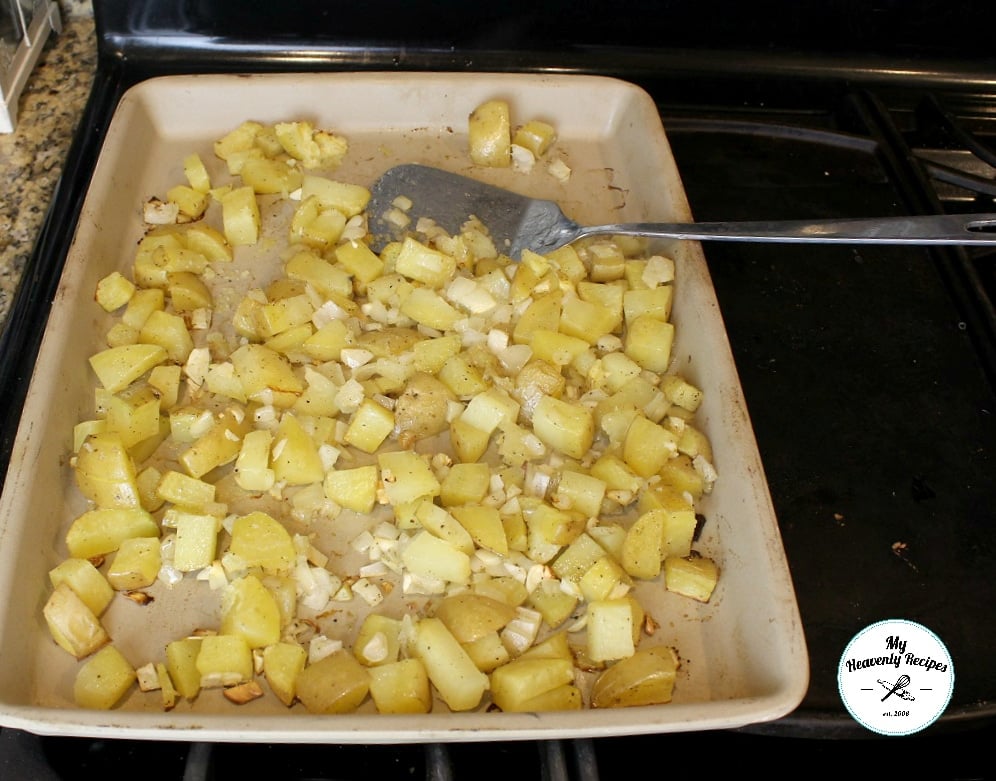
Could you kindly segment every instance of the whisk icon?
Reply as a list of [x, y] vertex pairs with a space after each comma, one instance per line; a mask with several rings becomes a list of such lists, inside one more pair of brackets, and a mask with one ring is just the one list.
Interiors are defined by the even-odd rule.
[[904, 689], [909, 685], [910, 681], [909, 676], [905, 674], [899, 677], [882, 699], [881, 701], [885, 701], [889, 697], [894, 694], [899, 693]]

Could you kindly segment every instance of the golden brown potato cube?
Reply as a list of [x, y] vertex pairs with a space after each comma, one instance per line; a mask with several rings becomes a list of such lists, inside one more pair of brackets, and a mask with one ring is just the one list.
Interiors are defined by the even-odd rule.
[[247, 575], [229, 583], [223, 592], [220, 628], [221, 633], [242, 636], [251, 649], [262, 648], [279, 642], [282, 621], [280, 609], [273, 595], [255, 575]]
[[79, 669], [74, 684], [74, 700], [80, 707], [93, 709], [108, 710], [115, 706], [125, 695], [136, 679], [136, 671], [132, 665], [116, 647], [109, 645], [99, 651]]
[[477, 668], [472, 659], [453, 636], [442, 621], [436, 618], [423, 618], [417, 625], [413, 653], [425, 666], [430, 681], [451, 710], [459, 712], [476, 708], [489, 686], [488, 677]]
[[368, 695], [370, 687], [370, 671], [358, 662], [351, 653], [343, 649], [335, 652], [319, 661], [307, 666], [298, 674], [296, 681], [296, 691], [297, 697], [309, 712], [322, 714], [347, 713], [354, 711]]
[[115, 592], [104, 575], [88, 559], [78, 558], [67, 558], [49, 572], [49, 579], [54, 589], [65, 581], [95, 615], [99, 617], [113, 598]]
[[454, 637], [462, 644], [474, 642], [485, 635], [499, 630], [515, 617], [516, 613], [515, 609], [506, 603], [483, 595], [466, 592], [445, 597], [436, 607], [434, 615], [443, 622]]
[[491, 694], [495, 704], [505, 712], [516, 712], [528, 709], [525, 704], [531, 700], [565, 684], [574, 684], [574, 668], [571, 659], [553, 658], [520, 658], [510, 662], [491, 673]]
[[400, 649], [401, 620], [373, 613], [367, 616], [362, 623], [353, 646], [354, 654], [361, 663], [370, 667], [392, 663], [398, 660]]
[[254, 670], [252, 652], [246, 640], [238, 635], [211, 635], [201, 638], [199, 651], [196, 658], [196, 669], [200, 676], [200, 688], [228, 687], [244, 683], [252, 679]]
[[555, 141], [557, 136], [555, 128], [549, 123], [535, 119], [527, 122], [516, 130], [513, 139], [514, 143], [527, 149], [537, 157], [541, 157]]
[[169, 642], [165, 648], [166, 667], [172, 681], [180, 695], [189, 700], [195, 698], [201, 689], [201, 676], [196, 664], [202, 641], [200, 637], [191, 637]]
[[221, 203], [225, 238], [231, 246], [250, 246], [256, 244], [259, 238], [261, 227], [261, 220], [259, 208], [253, 188], [249, 186], [244, 186], [233, 189], [222, 197]]
[[307, 651], [301, 646], [296, 643], [281, 642], [266, 647], [263, 651], [263, 672], [271, 689], [284, 705], [290, 707], [296, 699], [296, 684], [297, 678], [306, 665], [307, 659]]
[[156, 537], [126, 539], [122, 541], [108, 568], [107, 579], [114, 589], [121, 591], [139, 589], [152, 585], [156, 580], [161, 566], [160, 541]]
[[43, 615], [53, 638], [58, 645], [78, 659], [82, 659], [107, 644], [111, 639], [97, 617], [86, 604], [70, 587], [68, 583], [62, 582], [54, 589], [43, 609]]
[[663, 704], [671, 701], [677, 671], [679, 666], [677, 655], [670, 647], [660, 646], [639, 651], [628, 658], [615, 663], [603, 672], [593, 685], [590, 705], [594, 708], [620, 707]]
[[510, 110], [507, 101], [496, 99], [486, 101], [476, 107], [469, 117], [468, 125], [469, 147], [471, 160], [478, 165], [493, 167], [507, 167], [511, 165], [511, 137]]
[[149, 512], [139, 507], [130, 508], [100, 508], [87, 511], [73, 521], [66, 535], [66, 543], [71, 556], [78, 558], [92, 558], [117, 551], [123, 540], [135, 537], [159, 537], [161, 528]]
[[246, 515], [237, 517], [233, 522], [229, 550], [252, 568], [258, 568], [268, 575], [286, 575], [290, 573], [296, 558], [296, 553], [291, 535], [281, 523], [268, 514], [261, 511], [255, 511]]
[[670, 591], [684, 595], [701, 602], [708, 602], [718, 582], [719, 568], [712, 558], [694, 554], [687, 557], [668, 556], [664, 561], [665, 586]]
[[429, 679], [424, 666], [418, 659], [410, 658], [375, 667], [370, 670], [370, 693], [379, 713], [409, 714], [428, 713], [432, 706], [432, 697]]
[[135, 291], [135, 285], [118, 271], [114, 271], [102, 278], [98, 283], [96, 290], [96, 300], [105, 311], [111, 312], [128, 303]]

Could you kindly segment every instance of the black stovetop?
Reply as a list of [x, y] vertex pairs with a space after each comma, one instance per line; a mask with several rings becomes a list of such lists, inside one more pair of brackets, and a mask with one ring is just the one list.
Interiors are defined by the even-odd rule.
[[[782, 750], [788, 737], [829, 770], [875, 745], [882, 756], [895, 753], [849, 717], [838, 694], [835, 668], [854, 633], [879, 619], [904, 618], [925, 624], [947, 643], [957, 671], [953, 699], [943, 717], [915, 740], [952, 758], [951, 777], [984, 777], [979, 755], [996, 722], [996, 670], [989, 651], [996, 641], [996, 468], [996, 267], [991, 251], [983, 249], [714, 244], [705, 248], [783, 535], [811, 656], [811, 686], [799, 710], [775, 722], [735, 732], [487, 746], [308, 747], [164, 745], [49, 738], [0, 731], [0, 768], [38, 760], [57, 778], [85, 766], [98, 771], [132, 761], [161, 768], [163, 778], [216, 778], [237, 767], [283, 768], [290, 778], [353, 777], [352, 766], [376, 768], [374, 776], [487, 777], [490, 766], [548, 778], [607, 778], [634, 753], [661, 758], [662, 769], [695, 768], [705, 750], [713, 769]], [[597, 11], [561, 3], [495, 9], [468, 25], [463, 5], [442, 2], [427, 9], [400, 2], [381, 3], [375, 18], [343, 4], [308, 2], [287, 6], [219, 0], [198, 3], [94, 2], [101, 50], [94, 89], [65, 167], [65, 175], [0, 341], [0, 388], [6, 408], [19, 411], [47, 310], [104, 130], [124, 89], [145, 78], [164, 73], [295, 70], [553, 70], [618, 76], [646, 87], [658, 104], [696, 220], [857, 217], [942, 212], [996, 211], [996, 58], [990, 57], [986, 6], [964, 7], [960, 18], [942, 3], [826, 3], [818, 25], [778, 3], [718, 12], [690, 3], [622, 3]], [[12, 413], [0, 431], [5, 461], [17, 426]]]

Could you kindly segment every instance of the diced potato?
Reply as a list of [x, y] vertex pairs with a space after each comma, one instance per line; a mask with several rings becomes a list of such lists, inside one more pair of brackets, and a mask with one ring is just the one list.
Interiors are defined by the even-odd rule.
[[144, 344], [133, 347], [145, 346], [150, 349], [157, 348], [165, 352], [165, 357], [172, 361], [179, 363], [185, 362], [193, 349], [193, 340], [186, 323], [183, 317], [177, 314], [160, 310], [153, 310], [148, 316], [139, 331], [139, 339]]
[[398, 661], [400, 650], [400, 636], [403, 623], [398, 619], [378, 614], [368, 614], [362, 623], [353, 646], [355, 656], [363, 664], [370, 667], [392, 663]]
[[662, 381], [662, 389], [670, 402], [688, 411], [693, 412], [697, 410], [704, 396], [703, 392], [685, 379], [676, 375], [666, 375]]
[[170, 711], [175, 707], [179, 694], [164, 663], [155, 663], [156, 676], [161, 694], [161, 699], [164, 711]]
[[477, 165], [493, 167], [507, 167], [511, 165], [511, 138], [510, 111], [507, 101], [495, 99], [486, 101], [477, 106], [469, 116], [468, 127], [469, 148], [471, 160]]
[[674, 338], [674, 327], [671, 323], [662, 321], [650, 315], [642, 315], [635, 318], [629, 325], [627, 330], [624, 349], [626, 354], [644, 368], [654, 372], [663, 373], [667, 371], [671, 358], [671, 351]]
[[516, 707], [523, 712], [533, 712], [579, 710], [583, 708], [584, 702], [581, 690], [575, 684], [565, 684], [538, 695], [519, 702]]
[[457, 712], [470, 710], [478, 706], [485, 692], [490, 686], [488, 677], [479, 670], [470, 657], [439, 618], [424, 618], [417, 623], [412, 652], [415, 658], [419, 659], [425, 667], [430, 681], [451, 710]]
[[476, 462], [483, 458], [490, 444], [491, 436], [489, 432], [478, 428], [465, 420], [461, 416], [454, 419], [450, 424], [449, 437], [456, 457], [463, 463], [471, 463]]
[[281, 194], [285, 196], [291, 192], [301, 187], [302, 179], [302, 173], [298, 168], [290, 166], [287, 162], [278, 159], [258, 158], [250, 158], [245, 161], [241, 169], [240, 174], [242, 181], [258, 194]]
[[256, 137], [264, 128], [261, 123], [247, 120], [221, 138], [215, 141], [213, 145], [213, 150], [216, 156], [223, 160], [227, 159], [232, 153], [252, 148]]
[[648, 477], [659, 472], [664, 465], [677, 451], [677, 437], [670, 431], [640, 415], [636, 415], [630, 424], [625, 437], [622, 455], [628, 466], [639, 476]]
[[457, 550], [469, 556], [475, 552], [475, 541], [467, 529], [451, 514], [445, 509], [433, 503], [432, 499], [424, 499], [419, 503], [414, 517], [422, 527]]
[[[534, 333], [559, 333], [562, 307], [563, 293], [559, 289], [539, 294], [535, 293], [534, 288], [529, 290], [531, 302], [518, 318], [512, 333], [513, 341], [518, 344], [532, 344]], [[545, 337], [546, 342], [538, 340], [536, 347], [539, 351], [539, 356], [558, 366], [558, 361], [580, 350], [579, 343], [570, 341], [574, 337], [566, 334], [568, 340], [560, 340], [549, 336]], [[586, 343], [586, 339], [579, 340]]]
[[580, 579], [579, 586], [585, 600], [592, 602], [608, 599], [619, 584], [627, 582], [626, 573], [622, 567], [610, 557], [606, 556], [595, 563]]
[[396, 272], [411, 280], [422, 283], [429, 288], [439, 288], [450, 281], [456, 268], [456, 262], [454, 258], [430, 247], [409, 236], [403, 243], [395, 262]]
[[186, 156], [183, 161], [184, 173], [190, 187], [198, 192], [207, 193], [211, 188], [210, 176], [202, 159], [197, 153], [193, 153]]
[[367, 188], [356, 184], [334, 180], [319, 176], [307, 174], [302, 177], [301, 192], [302, 200], [315, 195], [323, 206], [334, 208], [349, 218], [362, 213], [370, 200], [371, 194]]
[[289, 361], [275, 351], [259, 344], [250, 343], [240, 347], [231, 354], [230, 358], [243, 387], [246, 398], [263, 402], [270, 402], [279, 407], [290, 407], [304, 389], [301, 379], [294, 373]]
[[269, 646], [263, 649], [263, 672], [269, 686], [274, 693], [283, 704], [289, 707], [293, 704], [296, 698], [296, 684], [298, 676], [305, 667], [307, 662], [307, 651], [300, 645], [296, 643], [281, 642]]
[[209, 566], [215, 558], [218, 534], [220, 524], [217, 518], [210, 514], [187, 513], [179, 513], [177, 517], [176, 536], [173, 565], [179, 572], [193, 572]]
[[574, 669], [571, 659], [551, 658], [519, 658], [495, 670], [491, 675], [491, 695], [496, 705], [504, 712], [514, 712], [526, 710], [525, 703], [565, 684], [574, 684]]
[[234, 478], [239, 487], [249, 492], [264, 492], [272, 488], [276, 480], [274, 471], [269, 467], [270, 460], [270, 449], [273, 437], [271, 432], [264, 429], [250, 431], [243, 439], [239, 454], [236, 460], [234, 470]]
[[191, 446], [180, 454], [179, 460], [190, 475], [196, 478], [203, 477], [216, 468], [236, 460], [240, 452], [242, 436], [248, 426], [245, 422], [240, 422], [235, 415], [223, 413], [209, 430], [193, 442]]
[[578, 603], [578, 597], [562, 589], [558, 579], [544, 579], [531, 591], [527, 600], [528, 605], [541, 613], [546, 624], [553, 628], [557, 628], [572, 615]]
[[462, 644], [471, 643], [490, 633], [496, 632], [501, 629], [515, 617], [516, 610], [508, 604], [480, 594], [465, 592], [446, 597], [435, 607], [434, 616], [442, 621], [457, 641]]
[[590, 658], [596, 662], [622, 659], [632, 656], [635, 651], [634, 640], [634, 619], [632, 602], [627, 599], [610, 599], [591, 602], [588, 606], [587, 639], [587, 651]]
[[471, 566], [469, 555], [426, 530], [416, 534], [402, 551], [402, 560], [406, 568], [415, 575], [432, 579], [439, 579], [458, 584], [465, 584], [470, 580]]
[[126, 694], [136, 679], [136, 670], [115, 645], [107, 645], [90, 658], [77, 672], [73, 690], [75, 703], [83, 708], [106, 710], [113, 708]]
[[202, 637], [191, 637], [169, 642], [165, 648], [166, 667], [172, 681], [180, 695], [189, 700], [194, 699], [200, 691], [201, 685], [201, 674], [197, 668], [197, 658], [201, 649]]
[[432, 706], [432, 697], [429, 679], [424, 665], [419, 659], [409, 658], [371, 668], [370, 673], [370, 694], [379, 713], [394, 714], [411, 714], [430, 713]]
[[384, 263], [367, 245], [359, 241], [351, 240], [342, 244], [336, 248], [335, 256], [338, 263], [351, 275], [361, 282], [368, 283], [379, 277], [384, 271]]
[[490, 490], [491, 469], [487, 464], [479, 462], [453, 464], [441, 482], [440, 499], [441, 504], [446, 507], [479, 503]]
[[107, 607], [114, 595], [114, 591], [107, 579], [94, 565], [90, 560], [81, 558], [68, 558], [49, 571], [49, 577], [52, 587], [56, 588], [62, 583], [66, 583], [86, 605], [95, 616], [99, 617]]
[[70, 555], [76, 558], [92, 558], [116, 552], [124, 540], [136, 537], [158, 538], [160, 534], [159, 526], [149, 512], [139, 507], [131, 508], [100, 508], [84, 512], [73, 521], [66, 535], [66, 542]]
[[374, 453], [394, 430], [395, 422], [393, 412], [372, 399], [365, 398], [351, 419], [343, 439], [346, 444], [350, 444], [367, 453]]
[[599, 675], [592, 688], [591, 703], [593, 708], [623, 707], [664, 704], [671, 701], [677, 670], [679, 666], [677, 655], [670, 647], [660, 646], [638, 651], [633, 655], [614, 664]]
[[161, 565], [160, 541], [153, 537], [137, 537], [123, 540], [108, 568], [107, 580], [115, 590], [130, 590], [144, 588], [151, 585], [156, 581]]
[[229, 244], [234, 247], [255, 245], [259, 239], [261, 227], [261, 218], [255, 192], [251, 186], [236, 187], [221, 198], [223, 224], [225, 237]]
[[566, 506], [591, 518], [599, 516], [607, 488], [606, 483], [602, 480], [589, 474], [569, 469], [565, 469], [561, 474], [557, 484], [556, 493], [560, 506]]
[[281, 614], [276, 601], [271, 593], [255, 575], [248, 575], [231, 582], [225, 589], [222, 598], [222, 608], [220, 630], [221, 634], [232, 634], [241, 636], [251, 648], [262, 648], [276, 643], [280, 640]]
[[191, 219], [198, 219], [203, 216], [209, 201], [208, 193], [199, 191], [187, 185], [176, 185], [168, 190], [166, 194], [167, 201], [177, 205], [180, 214]]
[[282, 576], [290, 573], [296, 558], [296, 553], [293, 540], [290, 534], [282, 524], [270, 515], [261, 511], [255, 511], [248, 514], [237, 517], [232, 524], [231, 538], [228, 548], [229, 552], [236, 556], [250, 568], [258, 568], [263, 574]]
[[715, 561], [707, 556], [693, 555], [686, 557], [669, 556], [664, 561], [665, 586], [669, 590], [702, 602], [709, 602], [718, 581], [719, 569]]
[[389, 503], [396, 506], [425, 497], [434, 497], [440, 494], [441, 484], [429, 465], [427, 458], [413, 451], [392, 451], [379, 454], [377, 460], [383, 482], [384, 491]]
[[174, 470], [168, 470], [163, 476], [157, 488], [157, 492], [160, 498], [173, 504], [190, 509], [199, 509], [214, 502], [217, 489], [214, 485]]
[[198, 309], [210, 309], [213, 305], [213, 298], [209, 288], [200, 276], [191, 272], [173, 272], [167, 275], [167, 291], [175, 312], [192, 312]]
[[604, 556], [604, 550], [589, 534], [582, 532], [551, 564], [553, 571], [559, 578], [576, 582], [600, 559]]
[[154, 367], [166, 360], [168, 356], [164, 348], [156, 344], [132, 344], [108, 348], [91, 356], [89, 362], [102, 386], [113, 394], [121, 391]]
[[330, 470], [325, 476], [323, 484], [325, 495], [342, 507], [361, 513], [369, 513], [375, 505], [379, 478], [378, 469], [374, 464], [350, 469]]
[[620, 324], [621, 314], [616, 312], [600, 303], [592, 301], [587, 301], [575, 296], [564, 297], [559, 325], [559, 330], [564, 333], [584, 340], [591, 344], [595, 344], [600, 338], [615, 331]]
[[498, 631], [488, 633], [469, 643], [462, 643], [462, 646], [479, 670], [487, 674], [510, 661], [511, 655]]
[[271, 464], [276, 480], [287, 485], [304, 485], [322, 482], [325, 476], [324, 465], [313, 440], [294, 415], [286, 411], [281, 417], [280, 422], [275, 433], [275, 439], [272, 453]]
[[555, 128], [549, 123], [534, 119], [517, 128], [513, 137], [513, 141], [516, 145], [524, 147], [534, 154], [537, 158], [543, 156], [555, 141], [557, 136]]
[[118, 271], [114, 271], [101, 279], [98, 283], [96, 291], [96, 300], [105, 311], [111, 312], [127, 304], [135, 292], [135, 285]]
[[594, 437], [594, 423], [591, 411], [585, 407], [549, 396], [544, 396], [537, 404], [533, 413], [533, 427], [536, 434], [544, 443], [572, 458], [582, 458], [591, 447]]
[[291, 244], [302, 244], [318, 250], [329, 250], [338, 243], [346, 226], [346, 216], [336, 209], [324, 206], [316, 196], [310, 196], [302, 201], [294, 212], [290, 227], [289, 240]]
[[82, 494], [99, 508], [139, 508], [140, 503], [135, 466], [121, 437], [105, 431], [87, 437], [79, 449], [76, 457], [74, 473], [75, 481]]
[[339, 650], [315, 663], [308, 665], [297, 675], [296, 684], [297, 697], [309, 712], [323, 714], [348, 713], [357, 709], [369, 693], [371, 676], [370, 671], [358, 662], [352, 654], [345, 650]]
[[451, 330], [457, 322], [462, 319], [462, 314], [437, 293], [429, 288], [419, 288], [412, 290], [405, 298], [400, 307], [400, 312], [423, 326], [441, 331]]
[[503, 522], [497, 508], [488, 506], [468, 505], [450, 507], [451, 514], [470, 535], [476, 545], [502, 556], [506, 556], [510, 550]]
[[93, 653], [107, 644], [111, 639], [97, 617], [80, 597], [70, 587], [68, 583], [64, 582], [56, 586], [43, 608], [43, 614], [51, 634], [57, 644], [77, 659], [81, 659]]
[[209, 635], [201, 638], [200, 646], [196, 659], [196, 669], [200, 676], [200, 688], [213, 688], [234, 686], [251, 680], [254, 672], [252, 652], [248, 643], [241, 635]]
[[414, 354], [413, 363], [414, 368], [418, 371], [436, 374], [442, 370], [447, 361], [458, 355], [461, 347], [461, 340], [459, 335], [445, 335], [438, 338], [422, 340], [415, 344], [413, 350]]
[[660, 574], [663, 555], [664, 525], [666, 514], [662, 511], [652, 510], [639, 516], [629, 529], [624, 540], [622, 550], [622, 566], [630, 576], [645, 579], [652, 579]]

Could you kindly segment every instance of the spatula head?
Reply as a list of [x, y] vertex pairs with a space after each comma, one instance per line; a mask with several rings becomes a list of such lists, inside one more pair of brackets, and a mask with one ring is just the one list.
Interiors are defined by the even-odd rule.
[[[405, 164], [390, 169], [371, 187], [371, 199], [367, 207], [368, 228], [373, 237], [372, 247], [378, 251], [391, 241], [397, 240], [412, 231], [420, 218], [430, 218], [451, 234], [459, 233], [461, 227], [471, 216], [476, 217], [487, 228], [498, 251], [518, 260], [523, 249], [544, 253], [564, 244], [571, 228], [577, 226], [564, 216], [557, 204], [551, 201], [532, 198], [437, 168], [416, 164]], [[400, 196], [410, 199], [413, 206], [406, 212], [411, 221], [401, 228], [384, 217], [395, 208], [394, 201]]]

